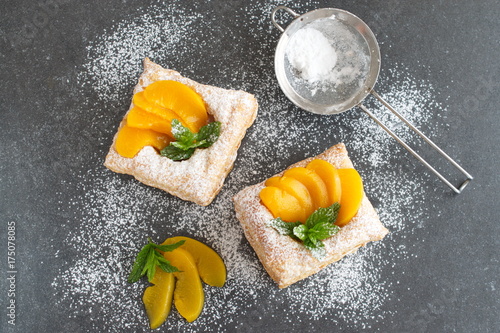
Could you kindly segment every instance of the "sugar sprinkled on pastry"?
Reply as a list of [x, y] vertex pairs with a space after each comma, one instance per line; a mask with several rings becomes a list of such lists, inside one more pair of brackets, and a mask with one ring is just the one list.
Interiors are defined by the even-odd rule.
[[[273, 185], [277, 183], [270, 180], [242, 189], [233, 199], [237, 217], [242, 225], [246, 238], [255, 251], [267, 272], [280, 288], [284, 288], [319, 271], [323, 268], [372, 241], [381, 240], [388, 232], [379, 219], [378, 215], [362, 189], [357, 210], [353, 217], [349, 216], [349, 220], [342, 223], [336, 234], [323, 240], [323, 256], [320, 258], [297, 239], [280, 233], [269, 224], [276, 217], [276, 213], [271, 211], [261, 199], [261, 194], [266, 185]], [[323, 160], [330, 163], [335, 169], [352, 169], [353, 165], [348, 156], [345, 145], [341, 143], [330, 148], [318, 156], [306, 159], [290, 166], [287, 170], [307, 168], [313, 160]], [[287, 207], [293, 210], [296, 205], [287, 202]], [[274, 177], [279, 177], [287, 174], [286, 170]], [[300, 206], [296, 211], [297, 217], [301, 216]], [[311, 198], [313, 202], [318, 199]]]
[[[210, 204], [220, 190], [228, 173], [232, 168], [241, 142], [247, 130], [253, 123], [257, 114], [258, 105], [254, 96], [243, 91], [229, 90], [201, 84], [182, 76], [176, 71], [164, 68], [145, 58], [143, 71], [134, 90], [134, 99], [127, 113], [120, 124], [119, 129], [107, 154], [104, 165], [112, 171], [131, 175], [144, 184], [161, 189], [184, 200], [191, 201], [203, 206]], [[200, 97], [208, 115], [207, 120], [200, 116], [191, 122], [185, 119], [179, 119], [186, 128], [198, 130], [201, 125], [212, 120], [220, 124], [220, 134], [216, 141], [208, 148], [195, 149], [191, 156], [185, 160], [177, 161], [160, 155], [160, 150], [174, 140], [170, 131], [156, 135], [157, 127], [162, 118], [169, 119], [165, 114], [157, 112], [159, 108], [165, 113], [169, 113], [168, 106], [158, 102], [159, 106], [149, 114], [146, 120], [153, 125], [147, 129], [136, 128], [143, 125], [144, 121], [136, 121], [136, 117], [131, 123], [134, 127], [128, 126], [127, 117], [132, 114], [135, 118], [137, 109], [134, 102], [141, 103], [141, 92], [146, 91], [147, 87], [160, 81], [170, 82], [175, 81], [187, 87]], [[127, 139], [139, 136], [147, 144], [143, 147], [128, 149], [117, 150], [117, 139], [124, 128], [129, 131], [122, 136]], [[191, 103], [199, 105], [199, 100]]]

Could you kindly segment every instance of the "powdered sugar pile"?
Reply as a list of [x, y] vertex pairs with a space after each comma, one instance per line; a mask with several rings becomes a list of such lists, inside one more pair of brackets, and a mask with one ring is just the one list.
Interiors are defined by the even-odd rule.
[[337, 105], [334, 109], [343, 110], [343, 106], [356, 96], [366, 80], [370, 67], [370, 51], [364, 38], [358, 31], [333, 15], [330, 17], [318, 19], [308, 23], [292, 34], [286, 48], [284, 57], [288, 60], [289, 65], [283, 65], [286, 76], [294, 90], [302, 97], [312, 102], [325, 105]]
[[[78, 176], [69, 187], [76, 187], [81, 195], [69, 199], [61, 197], [61, 210], [70, 211], [80, 222], [80, 228], [70, 231], [63, 243], [78, 249], [74, 261], [68, 261], [53, 280], [54, 291], [60, 298], [59, 306], [73, 309], [73, 317], [86, 316], [94, 331], [121, 332], [125, 330], [148, 331], [147, 320], [140, 298], [147, 283], [127, 284], [126, 279], [136, 253], [149, 236], [159, 243], [168, 236], [185, 235], [198, 239], [213, 247], [224, 258], [228, 271], [228, 283], [223, 289], [205, 286], [206, 302], [201, 318], [189, 324], [174, 311], [166, 323], [171, 330], [193, 331], [212, 330], [223, 331], [246, 330], [253, 331], [263, 324], [260, 319], [276, 317], [284, 328], [303, 327], [303, 321], [324, 320], [356, 329], [366, 328], [383, 317], [384, 302], [391, 297], [391, 283], [382, 277], [394, 272], [396, 263], [408, 257], [406, 250], [393, 243], [391, 234], [384, 241], [372, 244], [328, 267], [319, 273], [284, 290], [279, 290], [267, 275], [245, 239], [241, 227], [235, 217], [231, 199], [243, 187], [259, 182], [294, 162], [319, 153], [336, 142], [345, 142], [354, 164], [364, 178], [366, 192], [378, 210], [382, 222], [395, 234], [411, 233], [419, 225], [411, 224], [406, 215], [407, 206], [412, 206], [412, 221], [425, 221], [427, 211], [417, 206], [428, 181], [428, 175], [401, 172], [393, 163], [405, 163], [397, 157], [404, 154], [396, 142], [359, 110], [353, 110], [336, 116], [317, 116], [295, 109], [279, 90], [272, 72], [272, 55], [276, 41], [267, 32], [271, 29], [268, 16], [275, 4], [250, 5], [242, 10], [235, 28], [248, 24], [258, 40], [247, 48], [234, 54], [234, 62], [225, 67], [220, 62], [220, 77], [206, 83], [217, 85], [218, 79], [254, 93], [260, 104], [259, 115], [240, 148], [237, 161], [220, 194], [210, 206], [202, 207], [182, 201], [156, 189], [147, 187], [128, 177], [121, 176], [99, 167]], [[210, 13], [190, 13], [178, 2], [150, 7], [144, 13], [117, 23], [111, 33], [105, 32], [88, 46], [88, 61], [80, 78], [81, 83], [93, 88], [99, 102], [86, 106], [100, 118], [109, 119], [114, 117], [109, 110], [116, 102], [130, 99], [130, 91], [141, 70], [142, 58], [146, 56], [168, 68], [171, 59], [193, 53], [181, 68], [174, 68], [187, 76], [205, 64], [197, 52], [216, 52], [215, 30], [204, 20]], [[430, 111], [445, 112], [442, 107], [432, 101], [434, 93], [431, 83], [417, 81], [406, 75], [404, 66], [397, 66], [378, 82], [387, 99], [417, 126], [432, 120], [435, 125], [431, 129], [441, 126]], [[405, 140], [411, 135], [390, 117], [383, 117]], [[382, 106], [367, 100], [367, 105], [379, 115], [382, 111]], [[249, 64], [244, 59], [260, 59]]]
[[292, 66], [301, 73], [299, 74], [303, 79], [312, 83], [323, 80], [330, 80], [329, 75], [337, 63], [337, 53], [328, 40], [321, 32], [315, 29], [306, 27], [298, 31], [291, 37], [286, 54]]

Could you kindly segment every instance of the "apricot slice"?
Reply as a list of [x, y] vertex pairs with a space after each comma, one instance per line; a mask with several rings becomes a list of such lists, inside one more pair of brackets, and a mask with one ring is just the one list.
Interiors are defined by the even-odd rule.
[[150, 102], [157, 106], [174, 111], [192, 132], [198, 132], [200, 128], [207, 124], [208, 120], [208, 116], [205, 104], [201, 96], [188, 86], [177, 81], [167, 80], [161, 80], [153, 83], [146, 87], [144, 91], [144, 97]]
[[171, 141], [170, 137], [166, 134], [147, 129], [134, 128], [127, 125], [125, 125], [119, 130], [115, 144], [115, 147], [118, 153], [123, 157], [132, 158], [145, 146], [151, 146], [159, 150], [165, 148]]
[[327, 188], [325, 184], [321, 178], [315, 171], [302, 167], [296, 167], [285, 171], [284, 176], [294, 178], [304, 184], [308, 190], [311, 196], [315, 209], [321, 207], [323, 208], [328, 206], [328, 193]]
[[154, 101], [150, 101], [146, 99], [145, 95], [145, 91], [144, 91], [134, 94], [133, 98], [133, 102], [134, 106], [138, 107], [146, 111], [164, 119], [170, 123], [174, 119], [179, 119], [184, 126], [187, 126], [183, 119], [181, 119], [179, 115], [171, 109], [165, 108], [155, 104]]
[[186, 237], [179, 236], [166, 239], [162, 245], [167, 244], [173, 244], [183, 240], [186, 242], [179, 248], [181, 248], [187, 251], [192, 255], [201, 278], [205, 283], [212, 286], [221, 287], [225, 284], [226, 278], [226, 268], [222, 259], [215, 251], [208, 246], [196, 240]]
[[181, 271], [173, 273], [176, 279], [174, 294], [174, 303], [177, 310], [181, 316], [185, 318], [189, 322], [191, 322], [198, 318], [203, 308], [204, 302], [204, 294], [199, 274], [194, 259], [188, 251], [178, 248], [171, 252], [165, 252], [164, 257], [174, 266], [176, 267]]
[[306, 168], [312, 170], [318, 174], [324, 182], [327, 188], [329, 200], [328, 205], [329, 206], [337, 202], [340, 203], [341, 199], [341, 195], [342, 191], [340, 178], [337, 169], [333, 165], [328, 162], [324, 160], [319, 159], [315, 159], [308, 164]]
[[[312, 199], [306, 186], [299, 181], [294, 178], [288, 177], [283, 176], [283, 177], [276, 176], [269, 179], [264, 184], [269, 187], [276, 187], [281, 189], [295, 197], [299, 202], [306, 212], [306, 216], [309, 216], [314, 210]], [[304, 223], [305, 221], [299, 220]]]
[[362, 179], [358, 172], [354, 169], [350, 168], [348, 169], [338, 169], [338, 173], [341, 181], [342, 193], [339, 213], [335, 224], [341, 227], [347, 224], [356, 214], [361, 204], [364, 192], [363, 191], [363, 186]]
[[127, 116], [127, 125], [131, 127], [145, 129], [150, 129], [157, 132], [167, 134], [173, 139], [174, 138], [171, 131], [171, 120], [166, 119], [155, 114], [150, 112], [148, 112], [141, 108], [137, 106], [131, 109]]
[[146, 288], [142, 298], [150, 324], [150, 329], [156, 329], [164, 323], [171, 309], [172, 300], [174, 292], [175, 280], [173, 273], [168, 273], [158, 268], [151, 282], [153, 285]]
[[260, 198], [264, 204], [270, 211], [275, 218], [279, 217], [286, 222], [291, 222], [304, 221], [308, 218], [305, 209], [301, 205], [298, 199], [282, 189], [275, 187], [264, 187], [260, 193]]

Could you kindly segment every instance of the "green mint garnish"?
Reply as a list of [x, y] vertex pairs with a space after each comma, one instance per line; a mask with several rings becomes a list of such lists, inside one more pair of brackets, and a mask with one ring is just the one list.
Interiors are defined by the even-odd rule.
[[334, 224], [337, 218], [340, 207], [340, 203], [335, 203], [328, 207], [318, 209], [308, 217], [305, 224], [298, 222], [285, 222], [279, 217], [270, 221], [269, 225], [282, 235], [287, 235], [298, 241], [302, 242], [307, 249], [318, 259], [322, 259], [326, 254], [322, 240], [332, 236], [340, 230], [340, 227]]
[[287, 222], [283, 221], [280, 217], [274, 219], [269, 222], [270, 226], [272, 227], [282, 235], [287, 235], [293, 238], [298, 239], [294, 234], [293, 231], [295, 227], [302, 225], [302, 223], [300, 222]]
[[155, 274], [157, 266], [168, 273], [176, 272], [180, 271], [176, 267], [172, 266], [169, 261], [165, 259], [163, 255], [158, 251], [169, 252], [174, 250], [186, 242], [183, 240], [170, 245], [158, 245], [152, 242], [150, 238], [148, 238], [148, 243], [140, 251], [137, 255], [130, 274], [128, 278], [128, 282], [131, 283], [137, 282], [142, 276], [147, 275], [149, 283], [151, 282]]
[[175, 161], [179, 161], [189, 159], [193, 154], [195, 150], [196, 149], [192, 148], [185, 150], [179, 148], [171, 144], [170, 145], [166, 147], [161, 151], [161, 155], [169, 158]]
[[221, 122], [215, 121], [204, 126], [196, 133], [191, 132], [189, 128], [183, 126], [179, 120], [173, 119], [171, 123], [172, 133], [176, 141], [170, 143], [170, 145], [161, 150], [161, 155], [169, 158], [173, 160], [178, 161], [189, 159], [193, 155], [196, 148], [208, 148], [217, 140], [220, 135]]

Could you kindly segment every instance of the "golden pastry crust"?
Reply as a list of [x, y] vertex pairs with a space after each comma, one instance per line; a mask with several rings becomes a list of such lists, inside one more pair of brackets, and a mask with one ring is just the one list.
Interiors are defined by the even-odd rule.
[[[317, 272], [329, 264], [339, 260], [346, 255], [355, 251], [360, 247], [371, 241], [381, 240], [389, 231], [382, 225], [375, 210], [366, 196], [364, 195], [359, 210], [352, 220], [335, 235], [325, 240], [326, 257], [319, 261], [301, 244], [289, 237], [281, 235], [267, 224], [273, 217], [269, 211], [261, 202], [259, 195], [261, 189], [265, 187], [264, 182], [245, 188], [233, 198], [236, 214], [243, 228], [246, 238], [254, 249], [263, 265], [273, 280], [278, 283], [280, 288], [284, 288]], [[328, 161], [337, 168], [353, 168], [352, 163], [349, 158], [344, 144], [340, 143], [330, 148], [318, 156], [309, 158], [294, 164], [289, 167], [305, 167], [312, 159], [322, 159]], [[282, 176], [282, 172], [276, 176]]]
[[[105, 160], [104, 165], [112, 171], [131, 175], [144, 184], [161, 189], [184, 200], [191, 201], [203, 206], [210, 204], [220, 190], [227, 175], [232, 168], [237, 155], [237, 151], [247, 130], [253, 123], [257, 114], [258, 105], [254, 96], [243, 91], [229, 90], [201, 84], [182, 76], [176, 71], [165, 69], [146, 58], [144, 62], [144, 71], [140, 77], [134, 90], [134, 94], [143, 90], [150, 84], [159, 80], [175, 80], [187, 85], [197, 92], [202, 97], [206, 104], [208, 113], [217, 121], [221, 122], [221, 134], [217, 141], [209, 148], [196, 150], [192, 157], [184, 161], [174, 161], [162, 156], [152, 147], [146, 146], [133, 158], [125, 158], [118, 154], [115, 148], [116, 134]], [[119, 127], [120, 129], [125, 123], [126, 114]], [[128, 111], [133, 108], [133, 102]]]

